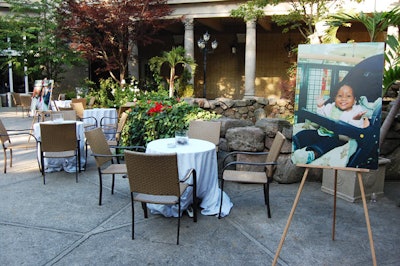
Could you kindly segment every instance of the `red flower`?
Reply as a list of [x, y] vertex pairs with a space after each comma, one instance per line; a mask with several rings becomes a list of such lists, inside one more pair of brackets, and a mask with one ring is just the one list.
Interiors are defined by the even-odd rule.
[[149, 109], [147, 113], [147, 114], [152, 115], [154, 113], [158, 113], [162, 112], [163, 107], [164, 107], [161, 103], [155, 102], [155, 106]]

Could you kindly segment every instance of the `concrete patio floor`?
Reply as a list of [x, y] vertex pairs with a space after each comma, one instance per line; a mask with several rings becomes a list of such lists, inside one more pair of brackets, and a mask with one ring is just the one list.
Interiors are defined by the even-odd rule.
[[[79, 174], [79, 182], [75, 183], [75, 175], [64, 172], [46, 174], [46, 185], [44, 185], [36, 161], [36, 151], [16, 150], [14, 154], [14, 166], [6, 174], [0, 173], [0, 265], [271, 265], [298, 189], [299, 184], [272, 184], [270, 190], [272, 218], [267, 219], [261, 186], [226, 183], [226, 191], [234, 205], [229, 216], [219, 219], [214, 216], [204, 216], [200, 214], [196, 224], [185, 214], [181, 221], [180, 245], [176, 246], [176, 235], [177, 219], [153, 215], [145, 220], [138, 202], [135, 215], [135, 240], [131, 240], [131, 213], [128, 180], [116, 177], [115, 194], [111, 195], [111, 178], [104, 177], [103, 206], [98, 206], [98, 175], [93, 158], [89, 158], [87, 169]], [[338, 198], [337, 203], [335, 240], [332, 241], [333, 196], [321, 191], [321, 183], [306, 182], [278, 261], [278, 265], [372, 265], [371, 255], [362, 202], [351, 203]], [[367, 202], [378, 265], [400, 265], [400, 182], [386, 182], [383, 196], [375, 203]], [[21, 112], [15, 113], [15, 109], [2, 107], [0, 111], [0, 117], [7, 128], [30, 128], [31, 118], [22, 118]]]

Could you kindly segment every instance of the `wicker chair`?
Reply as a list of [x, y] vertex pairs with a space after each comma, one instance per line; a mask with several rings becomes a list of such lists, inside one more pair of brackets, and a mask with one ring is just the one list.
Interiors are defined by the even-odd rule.
[[18, 111], [18, 108], [20, 108], [22, 112], [22, 116], [24, 116], [23, 110], [24, 111], [22, 107], [20, 95], [19, 93], [12, 92], [11, 95], [13, 100], [14, 106], [16, 110], [16, 115]]
[[[263, 184], [264, 192], [264, 200], [267, 207], [268, 218], [271, 218], [269, 199], [269, 185], [273, 180], [273, 175], [276, 169], [277, 161], [283, 144], [285, 140], [284, 135], [278, 131], [272, 144], [269, 152], [243, 152], [237, 151], [229, 153], [224, 157], [221, 181], [221, 190], [223, 191], [225, 181], [230, 181], [234, 182]], [[240, 157], [241, 155], [245, 156], [258, 157], [260, 162], [255, 162], [255, 158], [253, 158], [252, 162], [240, 161], [238, 160], [227, 163], [232, 156], [236, 156]], [[240, 166], [261, 166], [265, 171], [255, 171], [254, 169], [240, 170]], [[223, 197], [221, 197], [221, 202], [219, 214], [219, 218], [221, 218], [222, 201]], [[230, 170], [232, 166], [236, 166], [236, 170]]]
[[23, 112], [27, 112], [29, 115], [29, 113], [31, 109], [31, 105], [32, 99], [30, 95], [26, 94], [20, 94], [21, 105]]
[[[109, 140], [107, 141], [110, 146], [118, 146], [121, 136], [122, 131], [126, 123], [128, 116], [128, 114], [124, 112], [125, 113], [122, 113], [117, 125], [116, 126], [113, 124], [111, 125], [107, 124], [103, 124], [103, 121], [104, 117], [102, 118], [100, 122], [100, 126], [103, 130], [104, 131], [114, 131], [110, 134], [115, 134], [115, 139], [113, 140]], [[108, 134], [110, 133], [106, 133], [104, 134]]]
[[[102, 205], [102, 177], [104, 174], [108, 174], [112, 175], [112, 185], [111, 194], [114, 194], [115, 175], [118, 174], [123, 175], [127, 173], [126, 165], [122, 164], [114, 163], [114, 158], [123, 156], [123, 154], [113, 154], [108, 144], [104, 134], [100, 128], [96, 128], [85, 132], [86, 139], [90, 146], [92, 153], [91, 155], [94, 156], [98, 170], [99, 178], [99, 205]], [[119, 147], [122, 148], [130, 148], [144, 151], [146, 149], [143, 147], [135, 146], [133, 147]]]
[[218, 147], [220, 139], [220, 135], [221, 123], [222, 122], [216, 121], [191, 120], [189, 124], [188, 134], [189, 138], [192, 138], [204, 140], [214, 143], [216, 145], [216, 149], [218, 152]]
[[83, 108], [86, 109], [87, 107], [87, 100], [84, 98], [72, 98], [71, 101], [71, 103], [82, 103]]
[[[128, 173], [131, 195], [132, 219], [132, 239], [134, 239], [134, 201], [138, 201], [142, 203], [145, 218], [149, 217], [148, 216], [146, 203], [170, 205], [178, 205], [177, 246], [179, 243], [179, 236], [181, 209], [180, 197], [189, 186], [193, 186], [193, 221], [197, 222], [196, 172], [193, 168], [189, 170], [184, 179], [180, 181], [179, 178], [176, 154], [148, 154], [129, 151], [125, 151], [125, 157]], [[192, 185], [185, 182], [192, 176]]]
[[84, 126], [85, 130], [89, 130], [92, 129], [97, 128], [98, 124], [98, 122], [96, 118], [92, 116], [88, 117], [84, 117], [84, 111], [85, 109], [82, 103], [80, 102], [74, 102], [76, 103], [71, 103], [72, 110], [73, 109], [76, 113], [77, 119], [84, 122], [85, 123]]
[[[7, 130], [0, 118], [0, 140], [3, 148], [4, 160], [4, 173], [8, 172], [7, 171], [7, 150], [9, 150], [10, 156], [10, 167], [12, 167], [13, 149], [37, 149], [37, 142], [35, 136], [30, 133], [30, 129], [14, 130]], [[35, 142], [30, 142], [24, 138], [18, 138], [25, 135], [25, 136], [32, 136], [35, 140]], [[10, 141], [12, 137], [13, 141]], [[39, 166], [39, 161], [38, 164]]]
[[90, 109], [92, 109], [94, 106], [96, 99], [96, 97], [91, 97], [88, 104], [87, 103], [87, 108]]
[[43, 178], [43, 182], [45, 185], [45, 175], [44, 158], [58, 158], [75, 157], [76, 161], [76, 182], [78, 182], [78, 173], [81, 169], [80, 158], [80, 141], [77, 137], [76, 128], [76, 123], [47, 124], [41, 123], [40, 126], [40, 151], [41, 169]]
[[51, 119], [52, 121], [54, 116], [54, 115], [58, 114], [62, 114], [64, 120], [72, 121], [76, 121], [77, 115], [75, 110], [66, 110], [62, 111], [54, 111], [50, 113]]

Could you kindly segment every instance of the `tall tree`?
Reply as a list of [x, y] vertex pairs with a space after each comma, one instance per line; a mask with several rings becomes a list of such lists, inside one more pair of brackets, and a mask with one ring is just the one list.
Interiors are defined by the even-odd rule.
[[145, 45], [154, 41], [153, 34], [166, 26], [166, 22], [161, 19], [171, 13], [171, 11], [166, 0], [109, 0], [105, 1], [89, 0], [67, 0], [62, 2], [59, 11], [61, 15], [60, 24], [60, 31], [71, 40], [71, 47], [83, 53], [86, 58], [91, 61], [97, 61], [102, 64], [96, 71], [97, 73], [106, 72], [117, 82], [121, 84], [124, 80], [128, 72], [128, 64], [131, 60], [133, 45]]
[[[27, 66], [28, 69], [26, 74], [35, 79], [45, 76], [49, 78], [58, 81], [61, 73], [65, 72], [67, 66], [78, 64], [82, 58], [69, 48], [66, 40], [57, 35], [57, 15], [56, 9], [61, 0], [39, 0], [35, 1], [5, 0], [10, 6], [10, 13], [2, 18], [3, 21], [0, 27], [0, 49], [11, 46], [12, 50], [17, 51], [18, 56], [10, 57], [10, 61], [19, 73], [23, 73], [23, 67]], [[8, 38], [10, 42], [6, 43]]]
[[[290, 30], [298, 30], [304, 38], [305, 42], [310, 42], [312, 38], [321, 38], [323, 33], [317, 31], [316, 26], [317, 23], [322, 21], [328, 17], [330, 11], [333, 9], [342, 7], [346, 1], [342, 0], [265, 0], [250, 0], [243, 4], [237, 9], [232, 11], [232, 15], [236, 17], [241, 17], [246, 20], [253, 19], [257, 19], [264, 16], [263, 8], [268, 5], [277, 5], [281, 3], [288, 3], [291, 8], [289, 9], [287, 14], [281, 15], [276, 15], [272, 16], [272, 20], [280, 26], [284, 26], [283, 33], [287, 32]], [[360, 2], [363, 0], [351, 0], [350, 1]]]

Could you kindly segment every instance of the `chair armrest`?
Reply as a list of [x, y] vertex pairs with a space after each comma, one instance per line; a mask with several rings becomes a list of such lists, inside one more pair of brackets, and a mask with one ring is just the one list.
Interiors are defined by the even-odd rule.
[[89, 117], [84, 117], [80, 119], [83, 121], [86, 119], [94, 119], [96, 128], [98, 126], [98, 122], [96, 118], [92, 116], [87, 116]]
[[254, 156], [267, 155], [270, 153], [268, 152], [254, 152], [238, 151], [234, 151], [229, 153], [224, 157], [222, 165], [226, 165], [226, 160], [229, 158], [238, 154], [250, 155]]
[[106, 154], [102, 154], [92, 153], [89, 155], [96, 157], [122, 157], [125, 155], [123, 154], [110, 154], [112, 155]]
[[115, 117], [105, 116], [101, 118], [100, 121], [100, 126], [101, 128], [104, 124], [103, 125], [103, 120], [106, 119], [115, 120], [115, 126], [117, 126], [118, 118], [119, 117]]
[[235, 165], [245, 165], [260, 166], [277, 165], [278, 163], [274, 161], [275, 162], [250, 162], [238, 161], [234, 161], [229, 163], [223, 167], [222, 172], [223, 172], [229, 167]]
[[197, 184], [196, 175], [196, 170], [194, 168], [190, 168], [192, 169], [189, 169], [185, 176], [182, 180], [179, 181], [182, 182], [182, 183], [187, 181], [192, 174], [193, 176], [193, 186], [196, 182]]
[[4, 134], [0, 134], [0, 136], [6, 136], [8, 135], [9, 137], [12, 136], [24, 135], [28, 135], [34, 138], [36, 142], [41, 142], [39, 141], [38, 140], [34, 134], [27, 132], [19, 132], [17, 133], [12, 133]]
[[111, 148], [122, 149], [137, 150], [135, 151], [140, 150], [142, 150], [144, 153], [146, 149], [144, 146], [124, 146], [112, 145], [108, 146]]
[[7, 132], [21, 132], [26, 131], [30, 131], [33, 129], [7, 129]]

